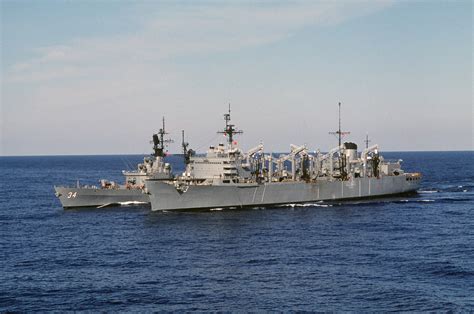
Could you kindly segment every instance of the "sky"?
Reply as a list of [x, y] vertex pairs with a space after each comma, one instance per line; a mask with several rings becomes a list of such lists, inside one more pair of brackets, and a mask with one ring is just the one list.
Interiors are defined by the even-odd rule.
[[225, 141], [217, 132], [224, 127], [223, 115], [231, 103], [233, 124], [245, 132], [235, 138], [244, 150], [263, 143], [267, 152], [288, 152], [290, 144], [306, 145], [312, 150], [326, 151], [337, 145], [337, 139], [328, 132], [337, 130], [338, 116], [337, 102], [342, 102], [342, 129], [351, 132], [345, 139], [363, 145], [366, 134], [385, 151], [472, 150], [474, 146], [472, 75], [473, 46], [472, 35], [472, 1], [462, 1], [186, 1], [1, 0], [1, 54], [0, 155], [140, 154], [151, 152], [150, 138], [161, 126], [161, 117], [166, 116], [167, 128], [175, 142], [169, 146], [170, 152], [180, 152], [181, 132], [183, 128], [191, 148], [203, 153], [209, 145]]

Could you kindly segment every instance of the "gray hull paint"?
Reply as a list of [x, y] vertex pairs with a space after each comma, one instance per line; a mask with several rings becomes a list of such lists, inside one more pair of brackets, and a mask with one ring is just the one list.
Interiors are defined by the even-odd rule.
[[182, 210], [258, 206], [266, 206], [280, 204], [302, 203], [328, 200], [351, 199], [385, 196], [412, 192], [417, 190], [419, 186], [419, 181], [409, 181], [403, 176], [387, 176], [382, 178], [358, 178], [348, 181], [332, 181], [320, 180], [311, 183], [299, 182], [289, 182], [257, 184], [227, 185], [191, 185], [184, 193], [179, 193], [173, 185], [158, 181], [147, 181], [146, 186], [149, 193], [152, 210], [156, 211], [163, 210]]
[[118, 189], [104, 189], [82, 188], [55, 187], [56, 194], [64, 208], [87, 207], [96, 207], [108, 205], [118, 205], [121, 203], [149, 203], [149, 197], [140, 190]]

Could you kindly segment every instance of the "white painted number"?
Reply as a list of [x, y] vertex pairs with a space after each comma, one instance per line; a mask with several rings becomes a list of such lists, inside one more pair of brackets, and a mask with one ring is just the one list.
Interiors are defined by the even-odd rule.
[[72, 198], [76, 198], [77, 194], [77, 192], [68, 192], [67, 197], [68, 199]]

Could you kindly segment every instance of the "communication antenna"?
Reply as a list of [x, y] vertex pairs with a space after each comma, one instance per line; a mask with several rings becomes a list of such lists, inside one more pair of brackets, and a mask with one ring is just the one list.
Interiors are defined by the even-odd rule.
[[338, 141], [339, 147], [341, 146], [342, 142], [342, 138], [345, 136], [350, 134], [350, 132], [345, 131], [341, 131], [341, 102], [338, 103], [339, 115], [339, 127], [337, 131], [333, 132], [329, 132], [329, 134], [330, 134], [338, 136]]
[[234, 124], [230, 124], [231, 120], [231, 109], [230, 104], [229, 102], [228, 113], [224, 114], [224, 119], [226, 123], [225, 129], [223, 131], [219, 131], [216, 133], [220, 134], [224, 134], [227, 138], [230, 147], [232, 147], [233, 143], [233, 136], [237, 134], [242, 134], [243, 132], [242, 130], [238, 130], [236, 129]]
[[369, 145], [369, 142], [370, 144], [371, 140], [369, 140], [369, 137], [367, 132], [366, 137], [365, 141], [364, 141], [366, 145], [366, 149], [368, 149]]
[[226, 123], [226, 129], [228, 125], [231, 120], [231, 107], [229, 102], [228, 107], [228, 113], [226, 114], [224, 114], [224, 119]]

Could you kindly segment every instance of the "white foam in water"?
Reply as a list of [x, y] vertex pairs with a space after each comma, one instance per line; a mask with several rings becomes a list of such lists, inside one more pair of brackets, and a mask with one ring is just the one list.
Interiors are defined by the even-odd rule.
[[463, 192], [467, 192], [469, 190], [463, 190]]
[[224, 209], [222, 208], [211, 208], [210, 211], [221, 211]]
[[435, 202], [435, 200], [425, 199], [424, 200], [420, 200], [420, 202]]
[[133, 201], [127, 201], [125, 202], [120, 202], [118, 203], [122, 206], [132, 205], [136, 205], [147, 204], [147, 202]]
[[293, 203], [291, 204], [281, 205], [284, 207], [293, 207], [291, 208], [298, 207], [331, 207], [334, 205], [326, 204], [319, 204], [322, 202], [317, 202], [319, 203], [309, 203], [297, 204]]
[[306, 204], [301, 204], [302, 207], [331, 207], [334, 205], [326, 204], [310, 203]]
[[440, 191], [434, 190], [419, 190], [418, 193], [423, 194], [437, 193]]

